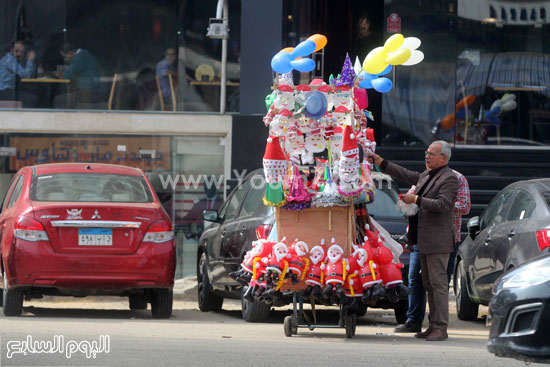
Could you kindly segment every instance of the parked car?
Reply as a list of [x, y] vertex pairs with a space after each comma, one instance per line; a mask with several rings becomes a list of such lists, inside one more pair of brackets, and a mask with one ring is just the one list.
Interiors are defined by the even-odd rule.
[[[258, 238], [267, 238], [275, 222], [274, 210], [270, 207], [263, 205], [262, 199], [265, 193], [263, 170], [259, 169], [250, 173], [244, 180], [241, 186], [230, 194], [219, 211], [211, 210], [204, 212], [204, 220], [212, 222], [205, 229], [200, 239], [197, 258], [198, 303], [201, 311], [221, 311], [224, 298], [242, 299], [242, 316], [248, 322], [259, 322], [268, 318], [271, 306], [261, 302], [250, 302], [241, 296], [242, 286], [228, 275], [232, 272], [238, 270], [245, 253], [251, 249], [252, 242]], [[367, 206], [370, 215], [375, 218], [396, 240], [406, 231], [407, 221], [395, 208], [399, 193], [395, 183], [388, 175], [372, 172], [376, 187], [375, 201]], [[408, 300], [402, 300], [397, 303], [379, 302], [377, 307], [392, 308], [396, 309], [396, 317], [399, 323], [405, 323]], [[403, 272], [405, 279], [408, 272], [408, 251], [400, 257], [405, 266]], [[365, 307], [360, 313], [367, 312]]]
[[23, 168], [16, 173], [3, 200], [0, 215], [1, 241], [1, 262], [3, 293], [3, 313], [8, 316], [16, 316], [22, 313], [23, 299], [40, 298], [45, 295], [82, 296], [93, 295], [113, 295], [128, 296], [130, 309], [146, 309], [150, 301], [153, 317], [166, 318], [171, 316], [175, 267], [174, 236], [170, 219], [162, 207], [143, 171], [134, 168], [117, 165], [77, 163], [41, 165]]
[[471, 217], [467, 224], [469, 234], [459, 248], [455, 267], [454, 278], [457, 314], [461, 320], [471, 320], [477, 318], [479, 304], [487, 305], [492, 297], [492, 288], [495, 281], [504, 273], [543, 253], [550, 253], [550, 179], [537, 179], [535, 180], [521, 181], [511, 184], [498, 193], [485, 210], [480, 217]]
[[490, 326], [488, 350], [498, 356], [515, 358], [527, 362], [533, 362], [550, 363], [550, 330], [548, 326], [550, 322], [550, 253], [532, 260], [507, 273], [498, 280], [494, 287], [494, 295], [490, 302], [487, 322]]

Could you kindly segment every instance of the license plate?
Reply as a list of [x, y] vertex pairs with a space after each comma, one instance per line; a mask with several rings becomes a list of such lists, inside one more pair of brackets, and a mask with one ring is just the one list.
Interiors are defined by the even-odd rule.
[[78, 239], [78, 246], [112, 246], [112, 229], [108, 228], [79, 228]]

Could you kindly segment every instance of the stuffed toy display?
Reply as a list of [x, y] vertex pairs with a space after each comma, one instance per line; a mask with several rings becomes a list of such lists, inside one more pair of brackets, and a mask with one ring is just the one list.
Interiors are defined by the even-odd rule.
[[305, 280], [305, 284], [308, 286], [304, 292], [304, 296], [308, 298], [311, 293], [315, 296], [320, 295], [321, 289], [324, 285], [324, 277], [325, 263], [322, 261], [325, 257], [325, 241], [326, 240], [322, 239], [320, 244], [313, 247], [310, 251], [310, 261]]
[[308, 245], [303, 241], [299, 241], [297, 238], [291, 245], [288, 253], [290, 257], [288, 261], [288, 269], [289, 275], [293, 284], [295, 284], [302, 280], [305, 276], [305, 272], [309, 266], [309, 259], [305, 256], [309, 253]]
[[343, 257], [344, 251], [341, 246], [336, 243], [334, 238], [333, 238], [330, 246], [327, 251], [327, 263], [324, 271], [325, 287], [323, 291], [323, 295], [325, 299], [329, 299], [333, 293], [338, 297], [341, 298], [346, 295], [343, 287], [345, 279], [349, 270], [349, 266]]

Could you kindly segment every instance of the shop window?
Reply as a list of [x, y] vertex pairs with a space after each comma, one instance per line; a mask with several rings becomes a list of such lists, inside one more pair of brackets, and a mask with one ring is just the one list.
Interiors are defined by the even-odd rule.
[[517, 13], [516, 9], [512, 8], [511, 10], [510, 8], [510, 18], [512, 21], [516, 21], [517, 19]]
[[508, 17], [507, 16], [507, 12], [505, 8], [503, 7], [501, 7], [501, 19], [504, 21], [506, 21]]
[[493, 6], [490, 6], [489, 9], [489, 17], [492, 18], [497, 18], [496, 12]]
[[520, 20], [525, 21], [529, 20], [527, 18], [527, 10], [525, 8], [521, 8], [520, 13]]

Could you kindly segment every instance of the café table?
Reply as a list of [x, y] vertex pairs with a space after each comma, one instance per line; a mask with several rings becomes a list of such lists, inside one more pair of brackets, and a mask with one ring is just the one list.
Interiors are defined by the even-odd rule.
[[54, 86], [61, 85], [67, 85], [70, 83], [70, 79], [57, 78], [51, 77], [40, 77], [36, 78], [24, 78], [20, 79], [20, 83], [27, 83], [31, 84], [41, 85], [45, 86], [46, 90], [46, 103], [47, 107], [50, 107], [52, 102], [51, 99], [51, 90]]

